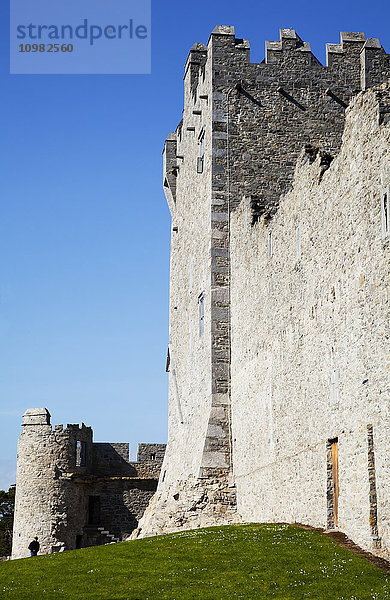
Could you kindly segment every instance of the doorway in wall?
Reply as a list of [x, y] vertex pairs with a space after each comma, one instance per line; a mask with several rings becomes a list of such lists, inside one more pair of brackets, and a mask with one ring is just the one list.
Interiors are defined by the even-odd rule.
[[338, 438], [328, 440], [327, 445], [327, 526], [329, 530], [338, 526], [339, 490], [339, 472], [338, 449]]
[[88, 509], [88, 525], [100, 525], [100, 511], [101, 513], [100, 506], [100, 496], [89, 496]]

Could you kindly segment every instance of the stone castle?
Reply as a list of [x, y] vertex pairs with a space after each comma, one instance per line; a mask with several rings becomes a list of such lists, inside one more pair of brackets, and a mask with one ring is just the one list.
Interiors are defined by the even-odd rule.
[[92, 429], [83, 425], [57, 425], [52, 429], [50, 415], [46, 408], [28, 409], [23, 416], [22, 433], [18, 443], [16, 495], [12, 558], [19, 558], [29, 556], [28, 546], [33, 537], [38, 536], [40, 543], [40, 553], [49, 553], [118, 541], [127, 538], [136, 527], [156, 489], [166, 445], [156, 444], [138, 444], [138, 462], [129, 462], [129, 443], [94, 443]]
[[234, 521], [297, 522], [324, 528], [338, 528], [363, 547], [389, 558], [390, 540], [390, 300], [389, 296], [390, 176], [390, 59], [377, 39], [366, 39], [363, 33], [342, 33], [340, 44], [327, 44], [327, 63], [324, 67], [292, 28], [280, 30], [280, 41], [266, 42], [264, 62], [251, 64], [249, 41], [236, 38], [233, 26], [216, 26], [207, 45], [197, 43], [191, 49], [185, 67], [183, 120], [165, 142], [163, 185], [172, 217], [169, 362], [170, 375], [168, 444], [157, 491], [133, 537]]
[[[327, 63], [324, 67], [293, 29], [282, 29], [278, 42], [266, 42], [265, 61], [251, 64], [248, 40], [236, 39], [233, 26], [217, 26], [206, 45], [194, 44], [185, 65], [183, 120], [165, 142], [163, 185], [172, 217], [169, 351], [169, 420], [168, 443], [156, 492], [133, 534], [134, 538], [188, 528], [242, 521], [294, 522], [343, 531], [363, 548], [390, 558], [390, 347], [389, 249], [390, 239], [390, 58], [378, 41], [358, 33], [342, 33], [340, 44], [327, 44]], [[87, 506], [81, 466], [71, 469], [77, 481], [67, 479], [65, 463], [59, 476], [53, 466], [51, 495], [42, 502], [57, 504], [54, 513], [65, 517], [52, 525], [62, 529], [65, 541], [67, 517], [63, 509], [69, 484], [81, 491], [85, 524]], [[27, 482], [37, 460], [47, 460], [44, 448], [32, 464], [28, 442], [29, 430], [26, 422], [20, 446], [18, 482]], [[26, 529], [32, 500], [17, 500], [16, 531]], [[85, 430], [69, 428], [57, 433], [69, 439], [74, 457], [76, 439]], [[33, 485], [23, 491], [17, 483], [17, 498], [26, 498]], [[58, 435], [40, 423], [47, 438]]]

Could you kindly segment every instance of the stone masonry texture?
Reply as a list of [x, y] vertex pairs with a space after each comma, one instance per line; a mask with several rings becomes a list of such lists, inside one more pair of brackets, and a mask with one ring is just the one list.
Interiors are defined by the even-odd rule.
[[136, 527], [156, 489], [165, 447], [161, 444], [140, 444], [138, 462], [129, 462], [129, 444], [94, 443], [92, 429], [83, 425], [51, 426], [49, 412], [46, 408], [28, 409], [23, 416], [22, 433], [18, 443], [17, 476], [12, 558], [19, 558], [29, 556], [28, 546], [33, 537], [38, 536], [41, 547], [40, 552], [44, 554], [81, 547], [102, 544], [125, 539]]
[[[390, 183], [390, 126], [379, 124], [380, 103], [390, 103], [389, 88], [370, 90], [357, 96], [348, 107], [341, 150], [326, 172], [322, 172], [320, 155], [313, 161], [303, 152], [297, 166], [292, 189], [284, 198], [272, 221], [261, 220], [252, 226], [247, 215], [251, 213], [250, 198], [245, 198], [232, 216], [231, 233], [232, 285], [232, 383], [234, 463], [239, 512], [245, 520], [300, 522], [322, 527], [333, 524], [331, 489], [327, 495], [327, 441], [337, 440], [339, 472], [338, 527], [359, 545], [378, 554], [389, 555], [389, 390], [389, 331], [390, 315], [389, 292], [389, 242], [382, 238], [381, 215], [381, 192]], [[268, 236], [272, 234], [272, 257], [268, 252]], [[300, 251], [297, 255], [297, 230], [300, 237]]]
[[389, 323], [389, 231], [390, 165], [389, 148], [390, 106], [389, 98], [390, 58], [377, 39], [366, 39], [363, 33], [341, 33], [340, 43], [327, 44], [327, 63], [324, 67], [294, 30], [281, 28], [279, 41], [266, 43], [264, 62], [251, 64], [249, 41], [236, 38], [232, 26], [216, 26], [207, 45], [197, 43], [191, 48], [185, 67], [183, 120], [165, 142], [163, 185], [172, 217], [169, 358], [170, 385], [168, 443], [158, 488], [134, 535], [144, 536], [184, 528], [238, 521], [297, 521], [317, 526], [337, 526], [359, 544], [375, 553], [389, 557]]

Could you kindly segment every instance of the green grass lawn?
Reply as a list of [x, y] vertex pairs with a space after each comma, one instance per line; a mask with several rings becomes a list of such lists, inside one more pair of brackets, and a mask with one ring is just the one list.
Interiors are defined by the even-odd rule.
[[202, 529], [39, 557], [0, 563], [0, 599], [41, 600], [118, 600], [228, 600], [232, 599], [335, 600], [390, 600], [390, 577], [366, 560], [353, 554], [316, 532], [285, 525], [249, 524]]

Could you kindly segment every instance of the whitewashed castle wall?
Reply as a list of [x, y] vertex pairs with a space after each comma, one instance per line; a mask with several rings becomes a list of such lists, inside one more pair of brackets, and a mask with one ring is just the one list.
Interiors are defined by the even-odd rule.
[[[203, 173], [197, 173], [198, 138], [203, 128], [205, 135], [205, 149], [210, 148], [210, 106], [209, 73], [200, 83], [195, 103], [191, 87], [192, 71], [189, 63], [184, 81], [185, 104], [189, 109], [184, 111], [182, 124], [174, 135], [176, 142], [176, 155], [185, 157], [177, 159], [176, 184], [177, 194], [171, 206], [172, 227], [171, 232], [171, 271], [178, 275], [170, 282], [169, 373], [169, 450], [164, 461], [169, 465], [163, 482], [168, 486], [179, 479], [185, 481], [189, 475], [198, 477], [211, 402], [211, 380], [210, 367], [211, 359], [210, 336], [210, 263], [210, 233], [211, 161], [207, 152]], [[204, 311], [206, 316], [203, 335], [199, 332], [199, 309], [198, 298], [204, 293]], [[208, 100], [200, 100], [199, 95], [206, 95]], [[197, 110], [202, 114], [193, 114]]]
[[[322, 65], [294, 29], [280, 29], [280, 40], [266, 42], [265, 61], [251, 64], [249, 41], [236, 38], [233, 26], [216, 26], [206, 46], [195, 43], [186, 62], [183, 122], [167, 139], [164, 152], [164, 188], [172, 216], [172, 249], [171, 259], [169, 436], [167, 451], [157, 492], [136, 534], [144, 536], [178, 529], [238, 520], [284, 520], [331, 525], [328, 441], [337, 437], [340, 456], [340, 526], [366, 547], [387, 543], [383, 517], [388, 511], [376, 477], [382, 478], [384, 455], [376, 453], [381, 433], [378, 413], [367, 408], [374, 400], [370, 355], [380, 321], [376, 318], [372, 335], [369, 328], [373, 294], [385, 293], [382, 283], [373, 287], [368, 254], [375, 252], [365, 220], [372, 214], [359, 194], [365, 182], [353, 180], [350, 163], [341, 156], [325, 169], [340, 150], [347, 104], [361, 91], [390, 80], [390, 57], [378, 41], [355, 32], [340, 33], [340, 44], [327, 44], [327, 66]], [[195, 339], [199, 322], [197, 298], [205, 290], [205, 329], [203, 342]], [[297, 171], [294, 192], [288, 196], [297, 162], [304, 147], [310, 163], [320, 147], [316, 162]], [[197, 174], [198, 137], [205, 127], [205, 171]], [[348, 202], [339, 198], [346, 194], [359, 196], [357, 215], [345, 213]], [[335, 170], [332, 193], [339, 183], [340, 195], [320, 196]], [[355, 140], [364, 156], [368, 146], [361, 133]], [[267, 259], [268, 233], [272, 231], [273, 257]], [[295, 245], [298, 227], [302, 257], [297, 261]], [[347, 129], [344, 153], [353, 151]], [[322, 201], [320, 214], [308, 209], [315, 205]], [[361, 237], [360, 252], [350, 245]], [[383, 352], [383, 339], [373, 352]], [[380, 117], [385, 125], [388, 106]], [[330, 242], [327, 238], [331, 224], [334, 230]], [[368, 108], [366, 134], [370, 130]], [[356, 276], [361, 287], [355, 290]], [[372, 128], [378, 131], [378, 118]]]
[[[231, 219], [232, 395], [234, 464], [238, 509], [244, 520], [300, 522], [327, 528], [327, 440], [339, 438], [339, 527], [361, 546], [388, 556], [390, 508], [390, 420], [389, 415], [390, 381], [389, 327], [390, 319], [389, 279], [389, 242], [382, 239], [381, 196], [384, 185], [390, 183], [390, 124], [380, 123], [379, 105], [390, 98], [388, 89], [360, 94], [348, 109], [341, 151], [321, 178], [320, 155], [312, 164], [304, 153], [296, 170], [293, 188], [284, 198], [275, 216], [269, 221], [262, 219], [251, 226], [251, 198], [245, 198]], [[368, 425], [372, 425], [375, 456], [378, 536], [370, 519], [370, 488], [368, 466]], [[297, 254], [297, 234], [300, 238], [300, 258]], [[269, 252], [269, 236], [272, 235], [272, 257]]]
[[[211, 404], [211, 386], [210, 305], [210, 230], [211, 166], [210, 153], [205, 153], [206, 158], [202, 174], [197, 172], [198, 144], [199, 135], [204, 131], [204, 145], [207, 150], [211, 144], [209, 72], [198, 83], [198, 94], [194, 97], [192, 86], [198, 69], [191, 64], [191, 56], [187, 62], [184, 83], [185, 106], [189, 108], [183, 112], [183, 119], [176, 132], [170, 134], [164, 150], [164, 187], [171, 214], [171, 271], [178, 275], [170, 281], [169, 334], [169, 398], [168, 443], [159, 483], [159, 489], [141, 524], [142, 531], [156, 532], [179, 528], [183, 519], [183, 506], [188, 507], [188, 489], [192, 490], [199, 475]], [[200, 336], [199, 301], [200, 295], [204, 296], [204, 330]]]

